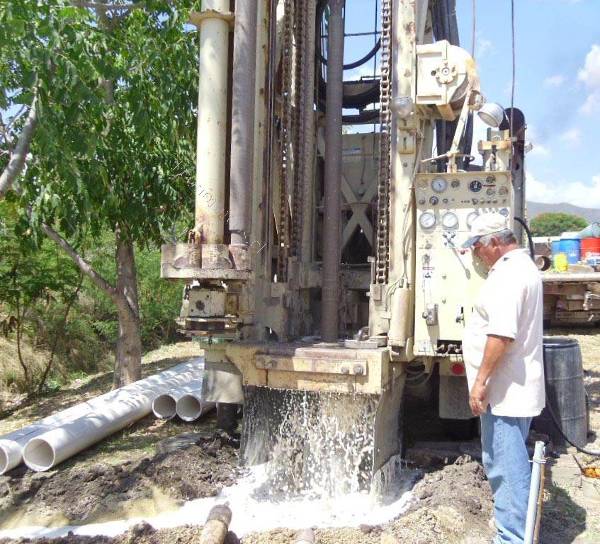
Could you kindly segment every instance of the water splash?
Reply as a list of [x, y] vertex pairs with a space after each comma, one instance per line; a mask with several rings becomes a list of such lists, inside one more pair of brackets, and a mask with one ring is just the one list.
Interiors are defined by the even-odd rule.
[[275, 390], [268, 388], [255, 388], [247, 398], [245, 406], [245, 422], [250, 428], [245, 429], [246, 444], [242, 456], [249, 465], [253, 461], [266, 462], [267, 480], [259, 490], [262, 495], [277, 499], [291, 498], [295, 496], [320, 497], [334, 497], [358, 492], [369, 488], [373, 477], [374, 433], [379, 396], [283, 390]]

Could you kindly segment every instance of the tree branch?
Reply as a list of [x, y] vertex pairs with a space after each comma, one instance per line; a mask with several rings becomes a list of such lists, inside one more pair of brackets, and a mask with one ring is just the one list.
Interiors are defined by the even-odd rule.
[[143, 3], [115, 4], [105, 4], [100, 2], [73, 0], [72, 4], [76, 7], [86, 8], [99, 9], [106, 11], [123, 10], [136, 9], [145, 7]]
[[20, 134], [16, 145], [8, 164], [0, 176], [0, 198], [3, 198], [4, 194], [9, 190], [24, 168], [26, 159], [35, 128], [38, 120], [37, 113], [37, 92], [32, 102], [27, 119]]
[[67, 253], [67, 254], [80, 270], [91, 279], [94, 284], [109, 295], [112, 300], [117, 304], [120, 302], [117, 290], [97, 272], [93, 268], [85, 259], [78, 254], [75, 250], [64, 238], [48, 225], [42, 223], [41, 227], [45, 234]]

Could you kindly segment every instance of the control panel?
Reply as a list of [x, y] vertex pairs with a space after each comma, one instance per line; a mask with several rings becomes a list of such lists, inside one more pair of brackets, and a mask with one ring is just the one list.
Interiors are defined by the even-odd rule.
[[487, 271], [470, 250], [464, 251], [460, 247], [469, 237], [469, 229], [475, 218], [482, 214], [496, 212], [508, 217], [508, 226], [513, 226], [513, 193], [510, 172], [483, 172], [470, 172], [418, 174], [415, 181], [416, 224], [415, 331], [414, 353], [418, 355], [441, 356], [459, 354], [464, 328], [470, 318], [474, 302]]

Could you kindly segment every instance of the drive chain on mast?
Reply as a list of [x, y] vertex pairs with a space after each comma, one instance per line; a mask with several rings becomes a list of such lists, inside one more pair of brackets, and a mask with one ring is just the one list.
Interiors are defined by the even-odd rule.
[[293, 144], [292, 137], [292, 96], [293, 70], [292, 61], [294, 9], [294, 0], [285, 0], [284, 7], [282, 42], [282, 85], [281, 94], [282, 102], [281, 125], [280, 190], [278, 242], [277, 276], [278, 282], [287, 282], [287, 270], [290, 245], [289, 188], [292, 184], [292, 148]]
[[306, 136], [304, 111], [307, 98], [306, 83], [310, 76], [306, 69], [306, 33], [308, 8], [307, 0], [296, 0], [294, 23], [294, 97], [294, 106], [292, 143], [293, 155], [293, 184], [291, 213], [292, 217], [291, 252], [292, 256], [299, 256], [301, 249], [302, 238], [303, 206], [303, 185], [307, 164], [306, 157], [303, 151], [303, 140]]
[[378, 185], [376, 266], [374, 282], [378, 284], [387, 284], [389, 269], [390, 185], [391, 171], [391, 115], [390, 108], [392, 56], [391, 52], [392, 42], [392, 11], [391, 0], [382, 0], [381, 7], [381, 17], [382, 21], [380, 59], [381, 66], [380, 85], [380, 141]]

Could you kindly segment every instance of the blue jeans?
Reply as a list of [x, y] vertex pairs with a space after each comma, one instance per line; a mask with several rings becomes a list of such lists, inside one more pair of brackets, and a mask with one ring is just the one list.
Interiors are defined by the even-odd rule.
[[524, 542], [524, 535], [531, 475], [531, 467], [525, 443], [529, 430], [532, 418], [528, 417], [513, 417], [492, 415], [489, 406], [487, 412], [481, 415], [481, 428], [482, 458], [485, 471], [493, 492], [496, 525], [498, 532], [493, 544], [520, 544]]

